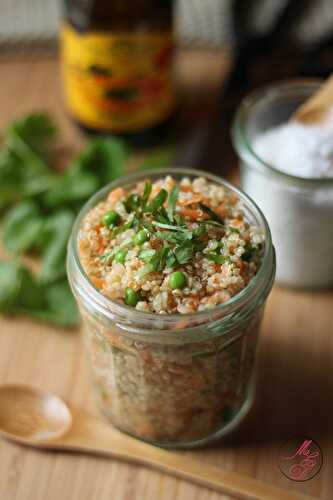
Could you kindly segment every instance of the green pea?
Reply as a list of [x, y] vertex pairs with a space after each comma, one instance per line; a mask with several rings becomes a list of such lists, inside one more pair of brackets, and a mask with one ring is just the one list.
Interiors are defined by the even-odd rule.
[[130, 306], [135, 307], [139, 300], [139, 294], [131, 288], [127, 287], [125, 291], [125, 296], [124, 301], [125, 299], [125, 304]]
[[179, 271], [176, 271], [170, 274], [168, 283], [170, 288], [173, 289], [183, 289], [186, 285], [187, 281], [186, 276], [183, 272]]
[[126, 250], [120, 250], [115, 254], [114, 259], [114, 260], [117, 264], [118, 263], [124, 264], [126, 258], [127, 252]]
[[102, 221], [105, 226], [109, 227], [113, 225], [117, 225], [118, 224], [120, 220], [120, 216], [119, 215], [116, 211], [112, 210], [110, 210], [103, 215]]
[[134, 243], [138, 245], [141, 245], [149, 239], [149, 237], [146, 231], [144, 230], [140, 230], [134, 237]]

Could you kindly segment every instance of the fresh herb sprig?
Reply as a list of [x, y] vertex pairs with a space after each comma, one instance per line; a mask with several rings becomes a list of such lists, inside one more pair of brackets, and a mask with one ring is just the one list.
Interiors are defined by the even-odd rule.
[[[78, 315], [75, 303], [67, 283], [65, 265], [67, 243], [75, 216], [82, 205], [96, 190], [123, 174], [128, 152], [122, 141], [114, 139], [97, 139], [91, 142], [78, 157], [76, 157], [62, 173], [57, 172], [51, 167], [56, 161], [54, 154], [55, 149], [56, 127], [51, 117], [44, 113], [34, 113], [12, 123], [4, 133], [4, 147], [0, 154], [0, 209], [3, 215], [2, 224], [3, 245], [12, 254], [17, 255], [17, 260], [0, 260], [0, 312], [6, 314], [24, 314], [43, 321], [62, 326], [72, 326], [78, 323]], [[20, 256], [30, 253], [41, 257], [40, 273], [34, 274], [20, 262]]]

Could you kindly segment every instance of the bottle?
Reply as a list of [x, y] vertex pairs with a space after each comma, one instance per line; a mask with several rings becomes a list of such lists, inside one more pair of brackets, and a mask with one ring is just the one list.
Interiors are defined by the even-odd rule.
[[169, 123], [174, 110], [175, 100], [174, 88], [172, 76], [173, 64], [172, 0], [65, 0], [65, 19], [61, 33], [63, 81], [68, 110], [73, 119], [86, 131], [104, 134], [115, 134], [126, 138], [136, 145], [147, 145], [160, 141]]

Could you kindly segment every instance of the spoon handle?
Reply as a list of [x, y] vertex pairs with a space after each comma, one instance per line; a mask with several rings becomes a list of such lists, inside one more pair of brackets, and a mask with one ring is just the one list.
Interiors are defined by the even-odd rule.
[[63, 447], [74, 450], [117, 457], [123, 460], [139, 463], [161, 470], [171, 475], [179, 477], [222, 493], [232, 495], [244, 500], [310, 500], [309, 496], [291, 492], [235, 472], [224, 470], [193, 459], [181, 453], [165, 450], [145, 443], [120, 432], [98, 419], [86, 414], [79, 414], [75, 416], [74, 424], [68, 434], [61, 438], [61, 442], [55, 443], [55, 447]]

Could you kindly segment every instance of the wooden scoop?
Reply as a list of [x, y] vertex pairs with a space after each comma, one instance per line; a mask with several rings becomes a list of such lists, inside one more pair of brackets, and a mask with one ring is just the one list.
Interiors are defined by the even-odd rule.
[[324, 121], [328, 112], [333, 106], [333, 73], [320, 87], [317, 92], [316, 92], [300, 106], [292, 116], [291, 119], [303, 123], [303, 124], [314, 125]]
[[21, 385], [2, 385], [0, 389], [0, 434], [4, 437], [20, 444], [28, 445], [38, 448], [75, 451], [83, 453], [100, 454], [127, 461], [144, 464], [223, 493], [233, 495], [240, 499], [255, 500], [311, 500], [310, 497], [271, 485], [238, 473], [211, 466], [202, 461], [192, 459], [183, 454], [164, 450], [135, 439], [123, 433], [108, 425], [101, 420], [81, 410], [71, 408], [60, 398], [55, 395], [32, 387]]

